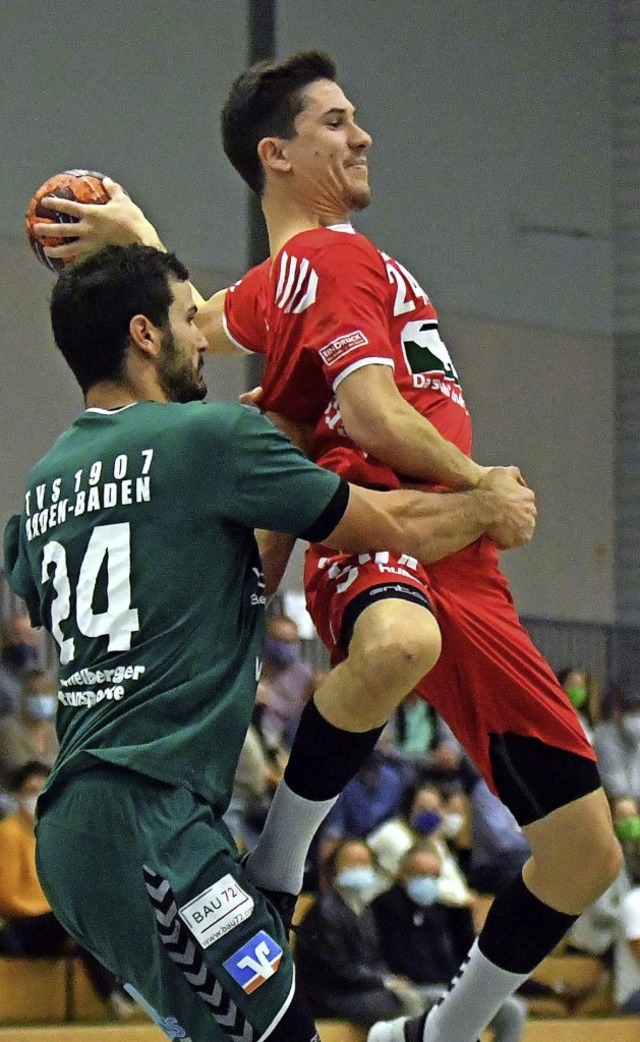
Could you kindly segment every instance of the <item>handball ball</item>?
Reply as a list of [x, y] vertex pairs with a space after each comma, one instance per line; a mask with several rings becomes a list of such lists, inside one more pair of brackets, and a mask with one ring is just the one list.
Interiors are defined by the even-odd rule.
[[[78, 222], [75, 217], [48, 209], [40, 204], [43, 198], [49, 196], [86, 203], [101, 204], [108, 202], [110, 197], [102, 182], [105, 175], [87, 170], [73, 169], [56, 174], [43, 183], [30, 200], [25, 216], [27, 237], [30, 245], [39, 260], [51, 270], [58, 270], [73, 261], [74, 257], [60, 258], [51, 258], [45, 255], [42, 242], [37, 238], [33, 231], [33, 225], [39, 223], [66, 224]], [[76, 241], [72, 238], [46, 237], [46, 245], [55, 246]]]

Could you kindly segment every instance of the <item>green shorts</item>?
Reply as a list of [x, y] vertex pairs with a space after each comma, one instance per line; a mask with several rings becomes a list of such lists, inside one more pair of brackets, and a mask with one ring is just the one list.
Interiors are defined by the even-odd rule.
[[[57, 917], [71, 935], [122, 981], [131, 986], [168, 1036], [185, 1042], [228, 1042], [229, 1038], [252, 1042], [283, 1033], [275, 1027], [290, 1018], [289, 1007], [296, 1008], [293, 961], [282, 924], [275, 910], [244, 876], [232, 836], [211, 807], [187, 788], [175, 788], [130, 771], [105, 765], [71, 777], [45, 800], [37, 826], [37, 868], [43, 889]], [[290, 1032], [302, 1040], [314, 1037], [306, 1025]]]

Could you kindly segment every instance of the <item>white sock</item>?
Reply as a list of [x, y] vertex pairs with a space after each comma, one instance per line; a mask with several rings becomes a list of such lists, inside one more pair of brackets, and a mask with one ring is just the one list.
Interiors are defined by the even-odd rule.
[[327, 814], [336, 801], [337, 797], [322, 801], [311, 801], [297, 795], [281, 780], [277, 788], [260, 837], [246, 864], [247, 875], [254, 884], [265, 888], [298, 894], [302, 888], [305, 864], [312, 839]]
[[423, 1038], [425, 1042], [477, 1042], [482, 1032], [494, 1017], [505, 1000], [523, 983], [528, 979], [529, 974], [519, 974], [501, 969], [482, 954], [476, 940], [451, 987], [441, 1003], [433, 1008], [426, 1019]]

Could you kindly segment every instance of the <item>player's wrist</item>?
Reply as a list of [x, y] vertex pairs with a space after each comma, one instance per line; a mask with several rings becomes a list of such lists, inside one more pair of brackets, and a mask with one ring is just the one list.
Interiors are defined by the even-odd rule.
[[132, 241], [138, 244], [155, 248], [163, 252], [167, 252], [165, 246], [161, 241], [155, 227], [143, 214], [131, 225]]

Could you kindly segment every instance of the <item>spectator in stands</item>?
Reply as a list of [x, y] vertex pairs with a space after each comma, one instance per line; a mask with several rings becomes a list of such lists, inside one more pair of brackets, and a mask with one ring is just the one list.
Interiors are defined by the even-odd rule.
[[0, 718], [0, 783], [6, 787], [9, 775], [25, 763], [36, 760], [51, 767], [58, 752], [58, 743], [54, 724], [57, 704], [57, 688], [54, 679], [41, 669], [28, 669], [23, 676], [19, 709], [17, 713]]
[[32, 627], [28, 616], [25, 612], [11, 616], [0, 621], [0, 716], [19, 712], [23, 676], [27, 670], [38, 666], [40, 662], [42, 640], [39, 632]]
[[429, 781], [440, 782], [446, 781], [451, 782], [458, 779], [463, 757], [462, 748], [450, 729], [432, 708], [413, 691], [403, 700], [386, 727], [379, 746], [388, 758], [402, 766], [405, 786], [412, 786]]
[[[391, 970], [418, 985], [426, 1005], [436, 1003], [446, 992], [448, 983], [473, 942], [474, 935], [473, 922], [468, 908], [445, 905], [441, 899], [441, 876], [442, 864], [436, 852], [427, 844], [420, 842], [402, 856], [397, 882], [388, 890], [375, 898], [371, 906], [377, 929], [382, 956]], [[496, 1042], [519, 1042], [526, 1017], [526, 1004], [511, 996], [502, 1005], [491, 1025]]]
[[267, 701], [267, 685], [261, 680], [257, 685], [256, 700], [252, 720], [244, 740], [237, 767], [231, 799], [224, 818], [240, 850], [250, 850], [254, 846], [264, 823], [273, 794], [283, 772], [286, 760], [284, 752], [268, 744], [261, 730], [262, 711]]
[[326, 818], [321, 831], [318, 847], [319, 877], [321, 886], [328, 882], [325, 870], [328, 860], [341, 840], [354, 838], [364, 839], [381, 823], [399, 814], [404, 790], [401, 773], [395, 766], [389, 763], [379, 749], [375, 749], [356, 776], [345, 788]]
[[299, 978], [316, 1017], [343, 1018], [367, 1026], [381, 1019], [389, 1019], [406, 1014], [414, 1017], [424, 1010], [424, 1005], [414, 987], [405, 979], [391, 972], [382, 959], [375, 922], [367, 903], [375, 878], [375, 863], [367, 845], [362, 840], [345, 840], [334, 850], [329, 867], [330, 884], [311, 907], [297, 930], [296, 961]]
[[446, 818], [447, 813], [445, 801], [439, 790], [431, 783], [407, 790], [403, 798], [400, 814], [383, 822], [367, 836], [367, 842], [390, 881], [396, 879], [403, 855], [421, 839], [427, 839], [441, 861], [441, 886], [442, 900], [451, 905], [471, 906], [473, 899], [465, 878], [445, 838]]
[[77, 953], [96, 991], [105, 1003], [111, 1019], [120, 1020], [131, 1015], [136, 1008], [119, 986], [113, 976], [88, 952], [77, 947], [68, 936], [52, 912], [42, 890], [36, 873], [34, 821], [37, 799], [44, 786], [49, 770], [46, 765], [34, 761], [21, 766], [13, 775], [12, 786], [18, 805], [18, 810], [0, 822], [0, 917], [5, 920], [0, 932], [0, 954], [16, 957], [50, 957], [66, 953]]
[[610, 686], [608, 698], [612, 718], [597, 724], [594, 731], [594, 745], [598, 758], [603, 787], [611, 800], [629, 797], [640, 803], [640, 666], [636, 665], [619, 676]]
[[466, 792], [461, 788], [455, 788], [444, 798], [444, 813], [442, 829], [442, 833], [464, 877], [467, 878], [467, 873], [472, 851], [471, 808], [470, 800]]
[[569, 666], [558, 671], [557, 676], [560, 683], [575, 709], [589, 742], [593, 745], [594, 729], [594, 722], [591, 687], [587, 673], [583, 668]]
[[261, 678], [268, 688], [268, 696], [261, 722], [262, 730], [268, 742], [273, 745], [280, 745], [293, 731], [304, 706], [312, 695], [316, 685], [316, 675], [313, 666], [302, 658], [302, 646], [297, 625], [294, 620], [285, 615], [272, 614], [267, 617], [267, 628], [263, 656], [263, 666]]
[[483, 779], [479, 777], [470, 795], [471, 813], [471, 830], [472, 838], [470, 855], [467, 865], [467, 877], [470, 886], [481, 893], [495, 894], [518, 874], [530, 856], [529, 844], [512, 814], [504, 804], [492, 793]]

